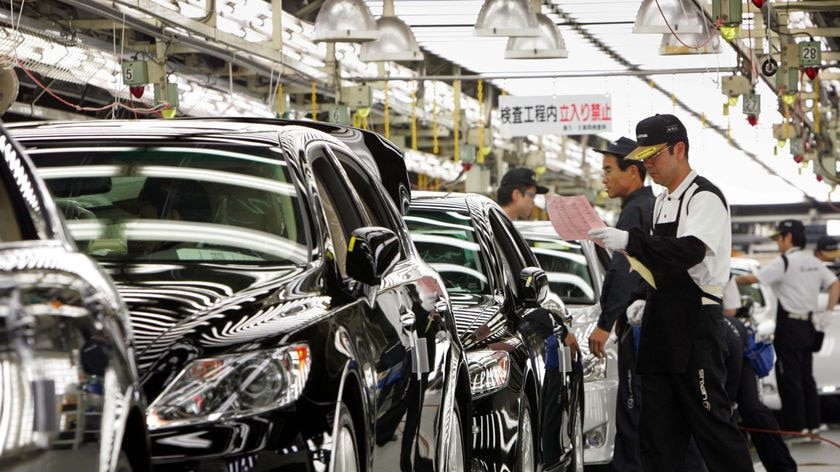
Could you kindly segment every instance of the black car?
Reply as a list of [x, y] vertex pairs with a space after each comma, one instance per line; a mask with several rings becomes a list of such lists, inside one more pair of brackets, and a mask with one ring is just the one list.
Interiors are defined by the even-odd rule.
[[605, 249], [587, 240], [579, 241], [561, 241], [550, 221], [519, 221], [514, 224], [529, 244], [547, 275], [551, 292], [561, 298], [572, 319], [572, 330], [578, 340], [585, 340], [581, 344], [586, 413], [583, 429], [586, 466], [610, 464], [613, 457], [615, 430], [615, 417], [618, 382], [617, 348], [615, 342], [608, 342], [605, 348], [606, 356], [599, 359], [589, 351], [587, 340], [597, 325], [601, 312], [599, 300], [607, 268], [611, 266], [611, 254]]
[[28, 472], [66, 470], [109, 472], [143, 471], [150, 468], [144, 412], [145, 406], [134, 362], [128, 312], [111, 280], [89, 257], [79, 252], [68, 236], [55, 204], [20, 147], [0, 128], [0, 255], [0, 471]]
[[572, 353], [565, 344], [567, 330], [563, 308], [547, 309], [544, 304], [548, 289], [548, 280], [528, 245], [498, 205], [490, 199], [478, 195], [414, 192], [406, 221], [418, 251], [442, 276], [451, 299], [461, 340], [467, 353], [473, 398], [473, 470], [536, 470], [540, 463], [548, 470], [583, 470], [582, 443], [583, 401], [582, 369], [579, 352]]
[[[144, 121], [20, 125], [15, 129], [69, 219], [69, 229], [80, 245], [112, 274], [132, 313], [142, 385], [150, 403], [147, 413], [154, 462], [159, 470], [396, 470], [463, 470], [468, 462], [470, 399], [468, 371], [442, 280], [417, 254], [394, 202], [408, 175], [387, 181], [390, 192], [378, 181], [385, 178], [379, 166], [400, 154], [393, 149], [374, 149], [366, 160], [337, 138], [305, 123], [224, 120]], [[366, 132], [334, 129], [342, 137], [357, 139]]]

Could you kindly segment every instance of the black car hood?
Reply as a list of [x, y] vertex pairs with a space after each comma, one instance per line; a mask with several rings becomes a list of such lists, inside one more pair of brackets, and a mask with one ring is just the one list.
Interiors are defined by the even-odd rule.
[[279, 266], [269, 267], [202, 263], [136, 264], [103, 263], [104, 267], [114, 279], [120, 293], [130, 312], [139, 370], [142, 376], [161, 355], [176, 348], [190, 352], [189, 358], [233, 350], [241, 346], [263, 343], [298, 330], [323, 317], [330, 300], [316, 289], [312, 270], [291, 266]]
[[506, 319], [501, 310], [501, 303], [491, 295], [455, 293], [449, 293], [459, 337], [465, 349], [471, 349], [497, 341], [505, 330]]

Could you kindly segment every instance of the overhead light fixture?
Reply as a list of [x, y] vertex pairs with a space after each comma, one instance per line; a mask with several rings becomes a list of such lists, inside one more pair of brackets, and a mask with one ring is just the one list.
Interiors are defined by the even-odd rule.
[[559, 29], [549, 17], [543, 14], [538, 14], [537, 19], [540, 32], [540, 36], [536, 37], [515, 37], [508, 40], [505, 55], [505, 59], [546, 59], [567, 58], [568, 54], [563, 37]]
[[705, 18], [692, 0], [643, 0], [636, 17], [632, 32], [639, 34], [700, 34], [707, 30]]
[[474, 35], [482, 36], [536, 37], [540, 35], [536, 14], [531, 7], [529, 0], [485, 0], [475, 24]]
[[670, 33], [663, 34], [659, 50], [659, 55], [680, 55], [703, 54], [715, 54], [720, 52], [720, 36], [712, 33], [711, 36], [708, 31], [700, 34], [680, 34], [678, 37]]
[[314, 27], [314, 42], [365, 42], [377, 40], [379, 35], [374, 18], [367, 6], [362, 0], [326, 0], [319, 10]]
[[381, 61], [422, 61], [424, 57], [410, 27], [400, 18], [393, 16], [383, 16], [375, 21], [380, 35], [379, 39], [362, 44], [359, 59], [364, 62]]

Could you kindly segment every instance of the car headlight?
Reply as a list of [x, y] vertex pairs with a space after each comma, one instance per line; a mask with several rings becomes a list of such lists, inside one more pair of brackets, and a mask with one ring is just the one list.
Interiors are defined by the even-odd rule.
[[583, 316], [575, 320], [572, 330], [578, 340], [578, 344], [582, 355], [583, 379], [586, 382], [601, 380], [606, 378], [607, 370], [607, 364], [606, 357], [599, 358], [590, 352], [587, 340], [597, 326], [597, 317], [587, 317]]
[[310, 351], [307, 344], [301, 343], [277, 349], [235, 354], [194, 360], [182, 370], [178, 376], [152, 403], [147, 410], [147, 422], [149, 429], [224, 420], [235, 417], [253, 414], [287, 405], [297, 400], [301, 394], [310, 371]]
[[506, 351], [486, 350], [466, 352], [470, 378], [471, 392], [473, 396], [485, 395], [504, 388], [508, 383], [510, 375], [510, 360], [509, 355]]

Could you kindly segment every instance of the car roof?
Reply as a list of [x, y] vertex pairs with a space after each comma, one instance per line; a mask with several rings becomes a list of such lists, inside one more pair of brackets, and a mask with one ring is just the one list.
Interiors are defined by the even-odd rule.
[[470, 206], [478, 205], [482, 207], [493, 206], [501, 209], [496, 202], [489, 198], [479, 194], [455, 192], [423, 191], [413, 191], [412, 196], [411, 209], [449, 209], [454, 211], [467, 212]]
[[537, 237], [542, 238], [561, 239], [558, 235], [550, 221], [515, 221], [514, 223], [518, 230], [526, 237]]
[[325, 134], [335, 142], [344, 144], [358, 157], [360, 162], [379, 179], [398, 207], [402, 208], [401, 199], [404, 193], [407, 198], [410, 184], [402, 152], [398, 147], [383, 137], [371, 131], [330, 123], [262, 118], [181, 118], [169, 120], [160, 119], [138, 120], [104, 120], [49, 122], [28, 122], [11, 124], [8, 128], [19, 140], [76, 140], [80, 142], [107, 139], [141, 139], [145, 141], [192, 138], [223, 139], [234, 137], [238, 142], [249, 142], [269, 145], [277, 143], [278, 134], [317, 132], [323, 138]]

